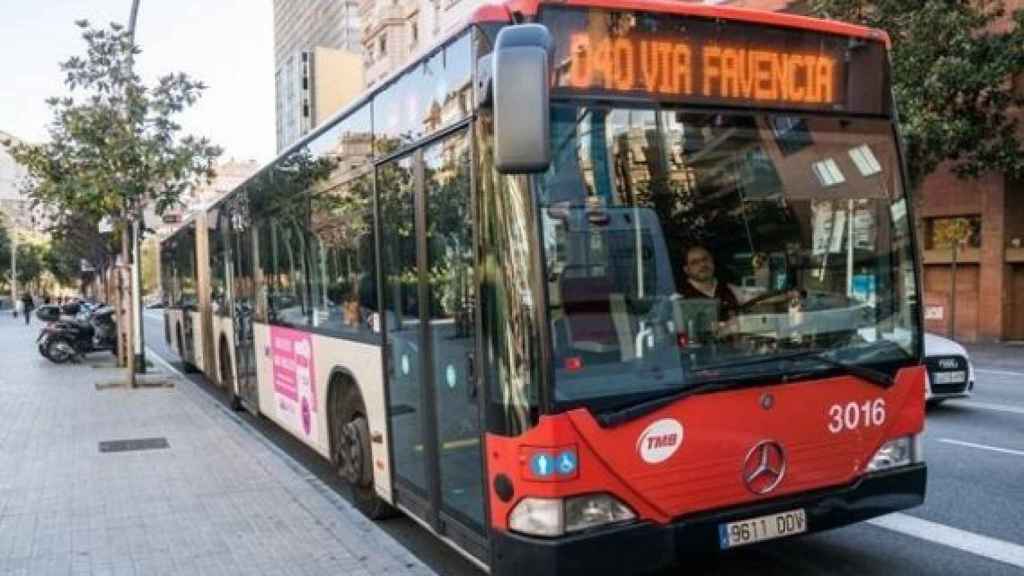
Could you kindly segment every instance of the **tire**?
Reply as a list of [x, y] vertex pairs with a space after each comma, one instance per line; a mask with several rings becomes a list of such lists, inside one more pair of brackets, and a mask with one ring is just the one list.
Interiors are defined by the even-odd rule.
[[353, 503], [364, 515], [374, 520], [381, 520], [395, 515], [396, 511], [375, 493], [373, 482], [373, 467], [370, 443], [370, 434], [364, 404], [355, 386], [336, 383], [334, 385], [346, 388], [333, 398], [331, 420], [332, 458], [339, 475], [350, 487]]
[[944, 403], [946, 399], [931, 399], [926, 402], [928, 408], [935, 408], [939, 406]]
[[73, 345], [67, 339], [58, 337], [50, 339], [47, 343], [45, 356], [51, 361], [57, 364], [63, 364], [73, 359], [76, 353]]

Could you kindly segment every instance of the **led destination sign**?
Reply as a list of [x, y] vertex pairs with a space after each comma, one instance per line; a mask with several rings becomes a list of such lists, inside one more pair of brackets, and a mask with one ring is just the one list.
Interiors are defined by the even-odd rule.
[[694, 104], [830, 111], [888, 115], [891, 107], [887, 96], [888, 66], [884, 43], [820, 32], [733, 21], [722, 21], [680, 15], [548, 5], [541, 11], [540, 20], [551, 30], [555, 43], [555, 94], [610, 94]]
[[828, 55], [781, 52], [776, 50], [737, 48], [714, 44], [704, 45], [681, 41], [628, 38], [605, 38], [593, 43], [588, 33], [576, 33], [570, 38], [569, 86], [578, 89], [599, 89], [617, 91], [642, 91], [674, 96], [691, 96], [696, 94], [708, 98], [743, 99], [769, 103], [829, 105], [836, 104], [837, 71], [836, 60]]

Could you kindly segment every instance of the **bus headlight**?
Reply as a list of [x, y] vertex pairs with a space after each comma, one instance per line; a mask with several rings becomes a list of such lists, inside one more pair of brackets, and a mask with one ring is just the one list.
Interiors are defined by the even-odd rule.
[[914, 461], [914, 448], [915, 442], [914, 436], [906, 436], [888, 441], [881, 446], [872, 458], [867, 467], [866, 472], [876, 472], [910, 464]]
[[510, 514], [509, 525], [511, 530], [525, 534], [537, 536], [561, 536], [564, 532], [564, 513], [562, 499], [534, 498], [524, 498], [514, 508]]
[[565, 503], [565, 512], [566, 532], [573, 532], [613, 523], [636, 519], [635, 515], [629, 507], [613, 496], [603, 493], [580, 496], [567, 499]]
[[567, 499], [533, 498], [525, 498], [514, 507], [509, 518], [510, 529], [527, 535], [552, 537], [613, 523], [636, 519], [636, 515], [629, 507], [610, 494], [599, 493], [572, 497]]

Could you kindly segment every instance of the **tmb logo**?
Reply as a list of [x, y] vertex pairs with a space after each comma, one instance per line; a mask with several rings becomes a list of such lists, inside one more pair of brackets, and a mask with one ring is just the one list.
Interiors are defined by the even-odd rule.
[[655, 464], [665, 461], [676, 452], [683, 442], [684, 432], [682, 425], [675, 419], [661, 419], [649, 425], [638, 438], [636, 446], [641, 459], [650, 464]]

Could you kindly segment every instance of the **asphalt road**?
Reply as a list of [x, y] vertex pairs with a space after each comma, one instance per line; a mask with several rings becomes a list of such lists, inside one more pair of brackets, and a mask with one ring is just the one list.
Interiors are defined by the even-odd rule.
[[[717, 575], [870, 574], [955, 574], [983, 575], [1024, 574], [1024, 348], [988, 348], [974, 356], [978, 376], [974, 398], [949, 402], [929, 411], [924, 447], [929, 470], [927, 499], [922, 507], [878, 520], [815, 535], [741, 548], [725, 555], [695, 559], [660, 575], [697, 574]], [[379, 525], [441, 575], [480, 576], [480, 571], [407, 518], [394, 518]], [[348, 492], [323, 460], [263, 418], [246, 417], [262, 433], [345, 497]], [[147, 345], [177, 367], [177, 358], [164, 346], [162, 319], [146, 316]], [[220, 398], [221, 393], [193, 375], [211, 394]]]

